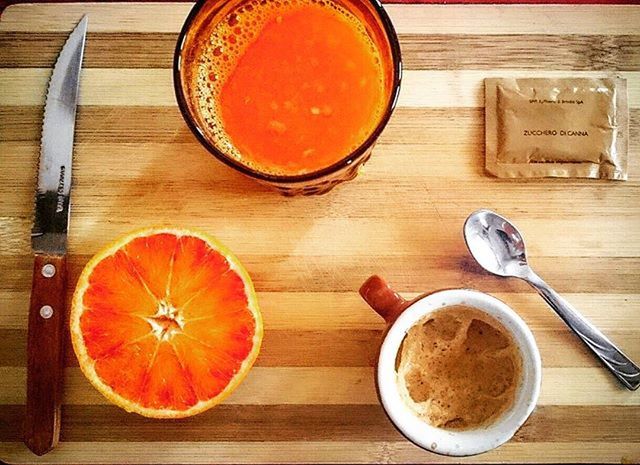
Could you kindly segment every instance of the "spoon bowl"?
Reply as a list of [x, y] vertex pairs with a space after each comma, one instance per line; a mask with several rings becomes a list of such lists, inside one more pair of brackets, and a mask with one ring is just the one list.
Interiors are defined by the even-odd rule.
[[478, 210], [469, 216], [464, 225], [464, 237], [468, 248], [475, 260], [487, 271], [499, 276], [524, 278], [530, 274], [531, 270], [528, 265], [526, 257], [525, 243], [519, 231], [508, 220], [489, 210]]

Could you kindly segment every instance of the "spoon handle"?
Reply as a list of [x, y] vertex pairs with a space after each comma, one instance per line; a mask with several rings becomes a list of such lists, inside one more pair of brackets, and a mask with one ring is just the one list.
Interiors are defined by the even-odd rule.
[[640, 368], [632, 361], [603, 334], [587, 320], [568, 302], [557, 293], [536, 274], [532, 272], [526, 279], [555, 311], [570, 328], [591, 350], [602, 362], [620, 381], [626, 387], [631, 390], [636, 390], [640, 385]]

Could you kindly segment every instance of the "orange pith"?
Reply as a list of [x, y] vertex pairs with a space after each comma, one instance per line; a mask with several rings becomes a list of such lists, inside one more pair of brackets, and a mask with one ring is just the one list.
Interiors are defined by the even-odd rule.
[[257, 357], [262, 337], [262, 322], [250, 278], [233, 255], [218, 242], [204, 234], [172, 229], [149, 229], [131, 234], [96, 255], [87, 265], [78, 282], [73, 300], [70, 323], [73, 346], [83, 371], [92, 384], [110, 400], [127, 410], [151, 417], [184, 417], [203, 411], [222, 401], [240, 383]]

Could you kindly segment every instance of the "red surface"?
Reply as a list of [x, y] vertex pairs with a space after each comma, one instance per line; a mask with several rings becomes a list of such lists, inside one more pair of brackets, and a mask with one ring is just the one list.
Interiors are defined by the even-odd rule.
[[[492, 0], [399, 0], [383, 0], [383, 3], [396, 3], [439, 4], [531, 4], [640, 4], [639, 0]], [[22, 3], [66, 3], [70, 0], [0, 0], [0, 14], [8, 5]], [[91, 0], [100, 3], [121, 2], [124, 0]], [[131, 1], [163, 1], [172, 2], [177, 0], [133, 0]], [[191, 1], [189, 0], [178, 0], [179, 1]]]

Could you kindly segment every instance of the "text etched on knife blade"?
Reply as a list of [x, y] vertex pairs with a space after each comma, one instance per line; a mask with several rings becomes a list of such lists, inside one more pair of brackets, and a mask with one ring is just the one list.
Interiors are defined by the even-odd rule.
[[58, 186], [57, 190], [57, 194], [56, 213], [62, 212], [64, 208], [64, 187], [65, 171], [65, 167], [63, 164], [60, 168], [60, 174]]

